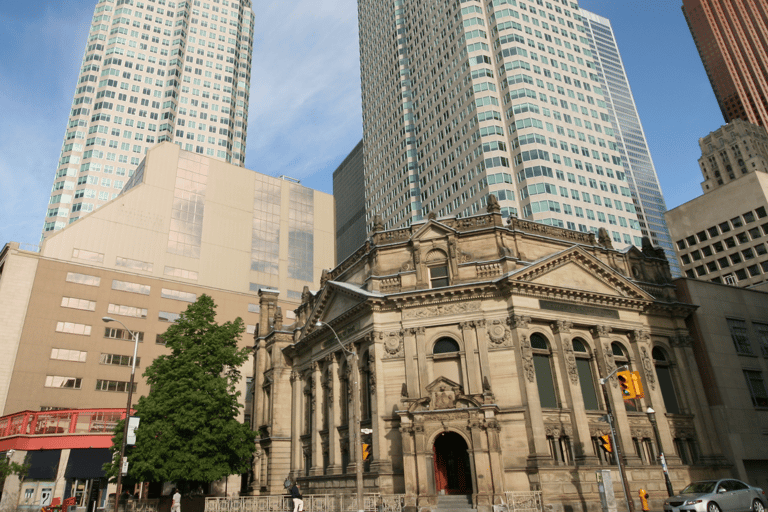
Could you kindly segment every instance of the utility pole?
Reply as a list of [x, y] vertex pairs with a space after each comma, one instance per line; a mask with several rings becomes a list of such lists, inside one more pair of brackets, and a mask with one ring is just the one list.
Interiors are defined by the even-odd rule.
[[613, 375], [619, 371], [624, 371], [629, 368], [626, 365], [615, 369], [606, 377], [599, 380], [602, 387], [607, 410], [607, 414], [606, 418], [610, 428], [611, 442], [613, 446], [613, 451], [618, 469], [619, 474], [622, 484], [624, 494], [627, 504], [628, 512], [635, 512], [634, 503], [630, 497], [629, 491], [629, 487], [624, 469], [620, 450], [620, 446], [617, 440], [618, 436], [613, 423], [613, 417], [611, 401], [606, 385], [608, 381]]

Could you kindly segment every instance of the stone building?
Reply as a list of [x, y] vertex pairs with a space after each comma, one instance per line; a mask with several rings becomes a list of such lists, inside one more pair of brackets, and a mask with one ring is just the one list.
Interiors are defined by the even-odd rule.
[[[711, 436], [712, 418], [692, 383], [701, 383], [685, 321], [696, 307], [678, 300], [663, 251], [648, 244], [617, 251], [604, 231], [597, 236], [512, 218], [505, 226], [497, 202], [491, 199], [487, 214], [464, 218], [432, 218], [409, 227], [384, 232], [380, 222], [367, 244], [323, 276], [319, 292], [305, 291], [293, 325], [284, 325], [275, 292], [260, 291], [260, 327], [254, 350], [254, 426], [260, 433], [251, 488], [254, 494], [279, 494], [286, 476], [299, 479], [306, 493], [350, 493], [355, 489], [355, 462], [349, 442], [353, 377], [360, 377], [361, 427], [371, 429], [372, 460], [364, 463], [365, 492], [404, 493], [407, 507], [433, 508], [443, 494], [467, 494], [479, 511], [502, 502], [505, 492], [542, 490], [544, 501], [560, 510], [600, 510], [595, 471], [613, 464], [599, 446], [599, 437], [610, 432], [604, 421], [606, 395], [614, 407], [620, 445], [634, 497], [640, 487], [650, 490], [653, 505], [666, 496], [653, 431], [645, 410], [656, 409], [661, 442], [676, 489], [693, 479], [718, 475], [725, 461]], [[602, 390], [598, 378], [624, 363], [641, 373], [646, 397], [624, 403], [615, 377]], [[333, 332], [343, 344], [359, 354], [359, 367], [350, 367]], [[615, 493], [621, 493], [618, 475], [614, 471]]]

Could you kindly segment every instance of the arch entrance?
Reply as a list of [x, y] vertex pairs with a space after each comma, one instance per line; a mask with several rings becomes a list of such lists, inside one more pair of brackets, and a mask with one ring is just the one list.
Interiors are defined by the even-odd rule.
[[437, 494], [472, 494], [471, 470], [468, 447], [463, 437], [454, 432], [443, 432], [437, 436], [433, 444], [435, 481]]

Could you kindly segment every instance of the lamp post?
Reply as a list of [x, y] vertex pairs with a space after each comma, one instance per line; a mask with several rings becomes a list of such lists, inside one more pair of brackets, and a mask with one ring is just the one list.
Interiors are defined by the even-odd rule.
[[117, 479], [116, 483], [115, 512], [118, 511], [122, 482], [122, 471], [125, 455], [127, 440], [129, 421], [131, 414], [132, 397], [135, 377], [136, 360], [139, 340], [138, 335], [129, 329], [121, 321], [108, 317], [101, 318], [105, 323], [116, 322], [123, 326], [132, 336], [134, 341], [134, 349], [131, 370], [131, 374], [128, 389], [128, 396], [126, 408], [126, 412], [122, 442], [121, 443], [120, 455]]
[[358, 355], [355, 350], [351, 351], [344, 346], [335, 330], [327, 322], [317, 321], [315, 325], [318, 327], [327, 326], [333, 333], [337, 341], [347, 357], [349, 363], [352, 367], [353, 387], [352, 391], [353, 395], [353, 419], [352, 421], [354, 429], [354, 449], [353, 453], [355, 458], [357, 501], [357, 508], [358, 512], [364, 512], [363, 483], [363, 469], [361, 447], [360, 401], [359, 372], [357, 367], [358, 363]]
[[628, 367], [625, 365], [614, 369], [609, 375], [599, 380], [602, 387], [606, 404], [607, 412], [606, 418], [609, 425], [614, 455], [622, 485], [623, 491], [627, 504], [628, 512], [635, 512], [634, 503], [630, 497], [628, 484], [624, 470], [623, 465], [619, 451], [619, 447], [616, 441], [616, 432], [614, 428], [613, 422], [611, 402], [608, 390], [606, 384], [611, 377], [619, 371], [625, 371]]
[[670, 497], [674, 496], [674, 493], [670, 478], [669, 479], [668, 469], [662, 447], [654, 409], [648, 406], [646, 412], [651, 423], [659, 453], [659, 459], [663, 470], [668, 496]]

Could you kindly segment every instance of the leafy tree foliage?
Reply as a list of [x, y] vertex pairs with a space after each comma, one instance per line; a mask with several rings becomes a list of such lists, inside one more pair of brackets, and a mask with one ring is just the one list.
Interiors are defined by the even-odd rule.
[[[240, 392], [235, 387], [240, 378], [239, 368], [248, 358], [249, 349], [239, 349], [237, 343], [245, 328], [241, 319], [219, 325], [215, 321], [215, 304], [211, 297], [203, 294], [195, 303], [191, 304], [175, 323], [162, 335], [171, 354], [159, 356], [143, 373], [151, 387], [149, 395], [140, 399], [135, 411], [141, 420], [136, 433], [136, 445], [128, 450], [129, 481], [161, 481], [176, 482], [183, 487], [214, 481], [248, 471], [255, 444], [255, 434], [248, 425], [238, 422]], [[113, 440], [113, 449], [118, 455], [122, 436], [122, 421]], [[116, 461], [106, 468], [111, 476], [117, 476], [118, 465]]]

